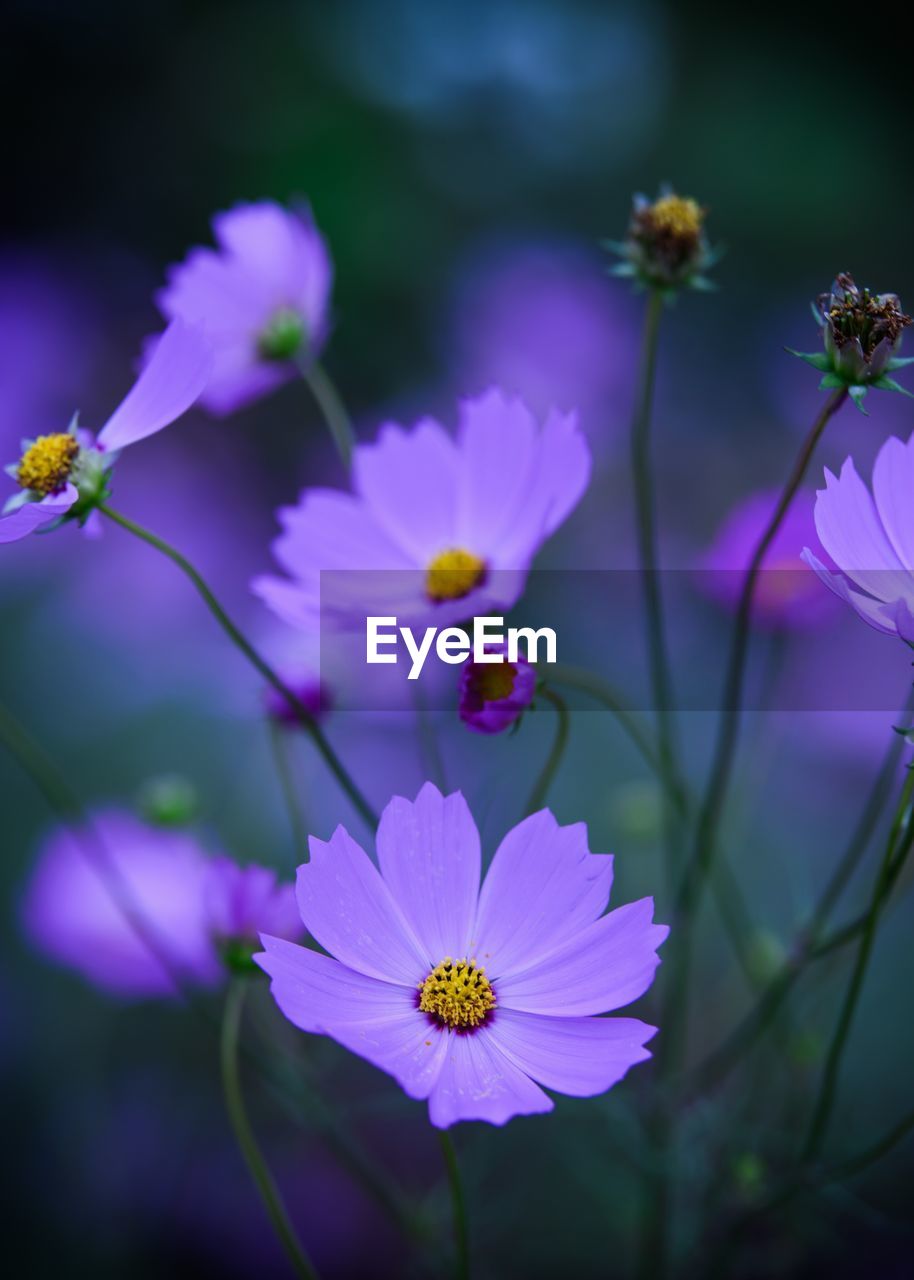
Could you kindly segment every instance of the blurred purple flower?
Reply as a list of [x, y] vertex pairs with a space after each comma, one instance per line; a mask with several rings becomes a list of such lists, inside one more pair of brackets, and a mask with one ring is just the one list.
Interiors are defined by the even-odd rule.
[[225, 973], [220, 951], [226, 943], [253, 944], [260, 929], [276, 930], [280, 936], [295, 938], [303, 932], [295, 914], [292, 886], [277, 886], [274, 873], [261, 867], [240, 868], [225, 858], [211, 859], [193, 836], [146, 825], [127, 812], [111, 809], [94, 815], [91, 831], [81, 835], [61, 826], [45, 840], [25, 893], [22, 916], [28, 936], [42, 950], [104, 990], [128, 998], [175, 996], [177, 983], [214, 986]]
[[458, 713], [460, 718], [467, 727], [479, 733], [496, 734], [504, 731], [516, 722], [533, 700], [537, 682], [536, 667], [519, 654], [517, 663], [507, 661], [507, 645], [487, 646], [487, 652], [503, 654], [503, 661], [499, 663], [477, 663], [470, 659], [465, 662], [460, 674]]
[[291, 212], [271, 201], [239, 205], [214, 217], [212, 226], [219, 249], [193, 248], [183, 262], [169, 269], [167, 286], [158, 293], [156, 302], [165, 318], [183, 317], [186, 321], [203, 325], [215, 349], [214, 368], [200, 402], [215, 415], [226, 415], [276, 388], [295, 374], [294, 358], [301, 355], [316, 356], [327, 335], [329, 299], [333, 275], [329, 252], [307, 208]]
[[[769, 629], [802, 629], [825, 622], [833, 611], [831, 599], [823, 594], [802, 558], [802, 550], [815, 535], [812, 495], [801, 493], [790, 507], [765, 557], [757, 585], [753, 614], [754, 624]], [[736, 609], [743, 586], [745, 572], [780, 497], [779, 490], [754, 493], [740, 502], [729, 514], [699, 564], [699, 585], [706, 594], [731, 611]]]
[[382, 427], [377, 444], [357, 446], [353, 459], [354, 495], [325, 489], [304, 490], [296, 507], [280, 509], [284, 532], [273, 544], [274, 555], [293, 580], [270, 577], [255, 578], [253, 589], [282, 619], [313, 633], [322, 618], [341, 627], [362, 625], [366, 613], [396, 616], [402, 622], [431, 622], [443, 627], [479, 613], [505, 612], [520, 596], [535, 552], [574, 509], [590, 478], [590, 454], [574, 416], [551, 412], [541, 430], [524, 403], [493, 389], [479, 398], [462, 401], [456, 442], [437, 421], [425, 418], [408, 431], [392, 423]]
[[282, 1012], [302, 1030], [329, 1036], [393, 1076], [411, 1098], [428, 1099], [430, 1120], [439, 1129], [472, 1118], [502, 1125], [513, 1116], [550, 1111], [554, 1105], [538, 1085], [575, 1096], [594, 1096], [618, 1082], [632, 1065], [651, 1056], [643, 1046], [656, 1030], [635, 1019], [592, 1017], [628, 1004], [650, 987], [667, 928], [652, 924], [653, 902], [647, 898], [604, 915], [611, 885], [613, 858], [589, 853], [584, 824], [561, 828], [547, 809], [528, 817], [504, 837], [480, 890], [480, 839], [462, 794], [445, 797], [428, 782], [413, 803], [396, 796], [385, 808], [377, 833], [378, 869], [341, 826], [328, 843], [311, 838], [311, 861], [298, 869], [297, 896], [305, 926], [331, 955], [323, 955], [266, 935], [256, 960], [272, 978], [272, 992]]
[[451, 350], [455, 350], [456, 376], [462, 386], [499, 385], [520, 395], [536, 414], [545, 414], [553, 405], [578, 408], [583, 426], [595, 444], [614, 432], [625, 417], [606, 408], [628, 398], [637, 346], [636, 328], [630, 324], [625, 302], [612, 289], [598, 261], [573, 245], [542, 243], [486, 249], [463, 278], [457, 302]]
[[211, 347], [200, 329], [175, 320], [157, 342], [154, 353], [132, 388], [96, 437], [77, 426], [75, 417], [67, 432], [58, 432], [22, 442], [22, 458], [6, 470], [19, 485], [19, 492], [6, 503], [0, 526], [0, 543], [16, 541], [68, 514], [85, 519], [107, 494], [108, 478], [115, 455], [124, 448], [154, 434], [182, 415], [197, 399], [209, 375], [212, 359]]
[[836, 595], [851, 605], [862, 619], [881, 633], [897, 635], [914, 646], [914, 450], [914, 434], [906, 443], [889, 436], [877, 455], [873, 471], [873, 495], [863, 484], [851, 458], [847, 458], [837, 479], [827, 468], [825, 472], [826, 488], [817, 492], [815, 521], [820, 543], [839, 571], [831, 571], [806, 547], [802, 556]]

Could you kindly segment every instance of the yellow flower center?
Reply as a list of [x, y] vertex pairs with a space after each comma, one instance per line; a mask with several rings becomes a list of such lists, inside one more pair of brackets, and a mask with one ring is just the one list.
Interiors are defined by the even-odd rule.
[[16, 477], [21, 488], [47, 496], [63, 488], [69, 478], [79, 450], [79, 445], [74, 436], [68, 433], [58, 433], [39, 437], [26, 451], [19, 462]]
[[660, 198], [650, 206], [651, 220], [656, 229], [677, 236], [697, 236], [701, 231], [704, 218], [704, 211], [694, 199], [682, 197], [671, 193]]
[[465, 1030], [476, 1028], [486, 1021], [496, 1003], [496, 996], [483, 968], [477, 966], [474, 961], [465, 959], [454, 961], [449, 956], [431, 971], [420, 987], [419, 1011], [429, 1014], [441, 1025], [452, 1029]]
[[513, 693], [517, 672], [516, 668], [506, 661], [495, 664], [474, 664], [470, 679], [471, 679], [474, 690], [484, 702], [504, 700]]
[[462, 598], [468, 594], [483, 580], [486, 570], [485, 562], [474, 554], [463, 549], [453, 548], [441, 552], [433, 558], [426, 572], [426, 591], [429, 598], [437, 602]]

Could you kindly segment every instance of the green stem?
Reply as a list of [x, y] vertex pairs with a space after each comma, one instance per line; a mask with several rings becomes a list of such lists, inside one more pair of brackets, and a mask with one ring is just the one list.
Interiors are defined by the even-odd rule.
[[[561, 664], [550, 666], [549, 679], [551, 683], [582, 691], [605, 707], [617, 720], [652, 771], [662, 779], [660, 761], [654, 746], [635, 718], [625, 707], [622, 697], [602, 678], [586, 670]], [[676, 796], [676, 805], [685, 808], [685, 794], [679, 789]]]
[[190, 1001], [184, 972], [137, 903], [129, 885], [121, 873], [100, 833], [66, 779], [45, 751], [4, 705], [0, 704], [0, 742], [35, 783], [50, 808], [70, 831], [88, 865], [101, 882], [116, 908], [138, 941], [162, 967], [180, 994]]
[[170, 559], [190, 580], [225, 633], [258, 672], [285, 700], [304, 729], [308, 732], [325, 762], [360, 815], [372, 831], [377, 825], [377, 816], [339, 759], [317, 722], [301, 701], [249, 642], [228, 616], [198, 571], [180, 552], [162, 539], [105, 504], [99, 504], [98, 510], [114, 522]]
[[298, 364], [302, 377], [318, 405], [345, 468], [349, 471], [354, 445], [354, 432], [347, 412], [335, 385], [322, 365], [316, 361]]
[[555, 738], [543, 768], [533, 788], [524, 812], [529, 815], [544, 807], [548, 792], [561, 761], [568, 741], [570, 728], [570, 715], [566, 704], [560, 696], [551, 689], [545, 687], [540, 689], [539, 695], [553, 705], [557, 714]]
[[697, 820], [694, 844], [679, 891], [671, 936], [672, 950], [668, 967], [671, 978], [666, 990], [664, 1025], [665, 1037], [658, 1051], [664, 1071], [674, 1070], [683, 1055], [687, 1033], [693, 923], [705, 884], [715, 862], [718, 827], [732, 771], [741, 717], [744, 679], [753, 606], [760, 568], [805, 476], [819, 440], [828, 423], [847, 398], [847, 390], [842, 388], [831, 396], [815, 420], [799, 452], [770, 521], [756, 547], [745, 576], [738, 604], [724, 689], [722, 718], [707, 786]]
[[288, 815], [293, 841], [295, 865], [308, 861], [308, 834], [304, 818], [299, 803], [296, 786], [291, 767], [287, 734], [283, 726], [270, 719], [268, 726], [275, 769]]
[[440, 1143], [446, 1168], [452, 1204], [453, 1224], [456, 1248], [456, 1266], [455, 1273], [458, 1280], [469, 1280], [470, 1271], [469, 1262], [469, 1249], [468, 1222], [464, 1192], [455, 1148], [447, 1130], [438, 1130]]
[[655, 494], [651, 456], [650, 433], [655, 382], [659, 328], [664, 305], [662, 293], [654, 288], [649, 295], [646, 311], [637, 395], [631, 433], [631, 455], [634, 489], [639, 562], [646, 613], [646, 634], [653, 701], [657, 718], [659, 767], [664, 789], [664, 813], [665, 845], [671, 874], [676, 859], [678, 826], [675, 814], [677, 794], [681, 792], [676, 761], [671, 678], [666, 644], [663, 606], [658, 568]]
[[[770, 980], [753, 1007], [719, 1047], [710, 1054], [695, 1070], [689, 1096], [705, 1092], [719, 1083], [734, 1069], [764, 1033], [808, 963], [847, 943], [861, 930], [863, 917], [854, 925], [845, 927], [823, 940], [822, 933], [834, 908], [865, 854], [887, 799], [903, 748], [903, 738], [897, 734], [893, 734], [851, 837], [806, 925], [801, 928], [781, 969]], [[909, 724], [914, 705], [914, 695], [903, 711], [902, 725]]]
[[244, 979], [236, 979], [231, 983], [226, 999], [222, 1028], [220, 1058], [223, 1090], [227, 1109], [236, 1140], [277, 1236], [285, 1251], [296, 1274], [306, 1280], [317, 1280], [318, 1274], [301, 1246], [287, 1213], [280, 1193], [267, 1167], [251, 1127], [244, 1104], [239, 1065], [239, 1042], [245, 990]]
[[901, 832], [910, 817], [911, 800], [914, 793], [914, 771], [909, 771], [903, 788], [874, 889], [854, 967], [826, 1058], [817, 1098], [803, 1151], [803, 1162], [809, 1164], [817, 1158], [824, 1140], [836, 1099], [841, 1063], [863, 986], [876, 935], [878, 922], [894, 881], [893, 866]]

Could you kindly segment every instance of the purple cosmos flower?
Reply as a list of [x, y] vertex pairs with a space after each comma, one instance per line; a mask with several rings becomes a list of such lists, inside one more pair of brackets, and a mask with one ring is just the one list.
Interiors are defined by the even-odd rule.
[[551, 413], [541, 429], [523, 402], [495, 390], [462, 403], [456, 441], [438, 422], [425, 418], [409, 431], [391, 423], [381, 428], [377, 444], [357, 446], [353, 459], [354, 495], [325, 489], [305, 490], [296, 507], [280, 510], [284, 532], [273, 545], [274, 555], [291, 578], [260, 577], [252, 587], [282, 619], [313, 632], [322, 618], [337, 627], [362, 628], [366, 613], [396, 616], [402, 623], [447, 625], [481, 613], [504, 613], [520, 596], [530, 564], [543, 541], [564, 521], [581, 497], [590, 476], [590, 455], [574, 414]]
[[328, 1035], [394, 1077], [411, 1098], [428, 1099], [430, 1120], [440, 1129], [472, 1118], [500, 1125], [515, 1115], [550, 1111], [554, 1105], [539, 1086], [575, 1096], [594, 1096], [616, 1084], [632, 1065], [651, 1056], [643, 1046], [656, 1030], [635, 1019], [592, 1016], [627, 1005], [650, 987], [667, 928], [652, 924], [653, 902], [647, 898], [604, 915], [612, 878], [612, 857], [589, 853], [584, 824], [561, 828], [547, 809], [528, 817], [503, 838], [480, 890], [480, 839], [462, 794], [445, 797], [428, 782], [413, 803], [397, 796], [386, 806], [376, 835], [380, 871], [341, 826], [328, 843], [311, 839], [311, 861], [298, 869], [297, 895], [303, 921], [329, 956], [263, 935], [264, 952], [254, 958], [272, 978], [272, 992], [282, 1012], [303, 1031]]
[[[833, 602], [824, 596], [802, 558], [803, 548], [815, 535], [812, 494], [800, 494], [788, 510], [765, 557], [757, 586], [753, 616], [757, 625], [770, 629], [801, 629], [827, 621]], [[780, 497], [779, 491], [764, 491], [748, 496], [730, 512], [700, 563], [699, 584], [708, 595], [729, 610], [736, 610], [747, 567]]]
[[21, 489], [7, 504], [0, 522], [0, 543], [16, 541], [66, 515], [86, 518], [107, 493], [108, 476], [117, 452], [159, 431], [184, 413], [198, 397], [208, 377], [212, 359], [210, 347], [201, 330], [175, 320], [158, 340], [153, 354], [134, 386], [96, 437], [77, 426], [75, 417], [68, 430], [23, 441], [21, 460], [6, 469]]
[[[146, 825], [125, 811], [107, 810], [93, 816], [92, 833], [82, 837], [67, 828], [57, 828], [45, 841], [25, 894], [23, 917], [28, 935], [43, 951], [108, 992], [132, 998], [174, 996], [177, 982], [212, 987], [224, 974], [223, 955], [227, 944], [251, 947], [261, 929], [289, 938], [300, 936], [302, 929], [295, 912], [293, 886], [277, 886], [274, 873], [260, 867], [240, 868], [225, 858], [211, 859], [191, 835]], [[96, 841], [97, 858], [86, 841]]]
[[489, 645], [486, 652], [499, 652], [504, 656], [501, 663], [476, 663], [470, 659], [464, 665], [460, 674], [458, 712], [461, 720], [472, 730], [486, 734], [500, 733], [515, 723], [533, 700], [537, 682], [536, 667], [519, 653], [517, 663], [508, 662], [506, 645]]
[[889, 437], [878, 453], [874, 467], [872, 496], [860, 478], [851, 458], [846, 459], [838, 478], [825, 469], [826, 488], [817, 492], [815, 521], [820, 543], [838, 570], [833, 573], [807, 547], [802, 556], [834, 593], [851, 605], [862, 618], [879, 632], [898, 635], [909, 644], [914, 644], [914, 448], [914, 434], [906, 444], [895, 437]]
[[193, 248], [183, 262], [170, 268], [167, 286], [157, 294], [157, 303], [164, 316], [203, 325], [215, 349], [214, 367], [201, 401], [213, 414], [225, 415], [273, 390], [295, 374], [294, 358], [301, 355], [316, 356], [326, 336], [333, 263], [307, 208], [291, 212], [274, 203], [266, 201], [238, 206], [213, 218], [213, 230], [219, 249]]

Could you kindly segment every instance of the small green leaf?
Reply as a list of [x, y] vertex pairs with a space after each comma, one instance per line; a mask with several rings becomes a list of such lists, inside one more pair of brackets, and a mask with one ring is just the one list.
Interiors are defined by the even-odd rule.
[[789, 347], [783, 349], [790, 354], [802, 360], [821, 372], [828, 372], [831, 368], [831, 363], [828, 357], [824, 352], [818, 353], [803, 353]]
[[872, 385], [880, 390], [890, 391], [902, 394], [910, 398], [914, 398], [913, 394], [893, 379], [883, 375], [873, 381]]
[[863, 386], [857, 385], [849, 388], [850, 396], [857, 407], [864, 416], [869, 416], [866, 410], [863, 406], [863, 402], [867, 392], [867, 388]]

